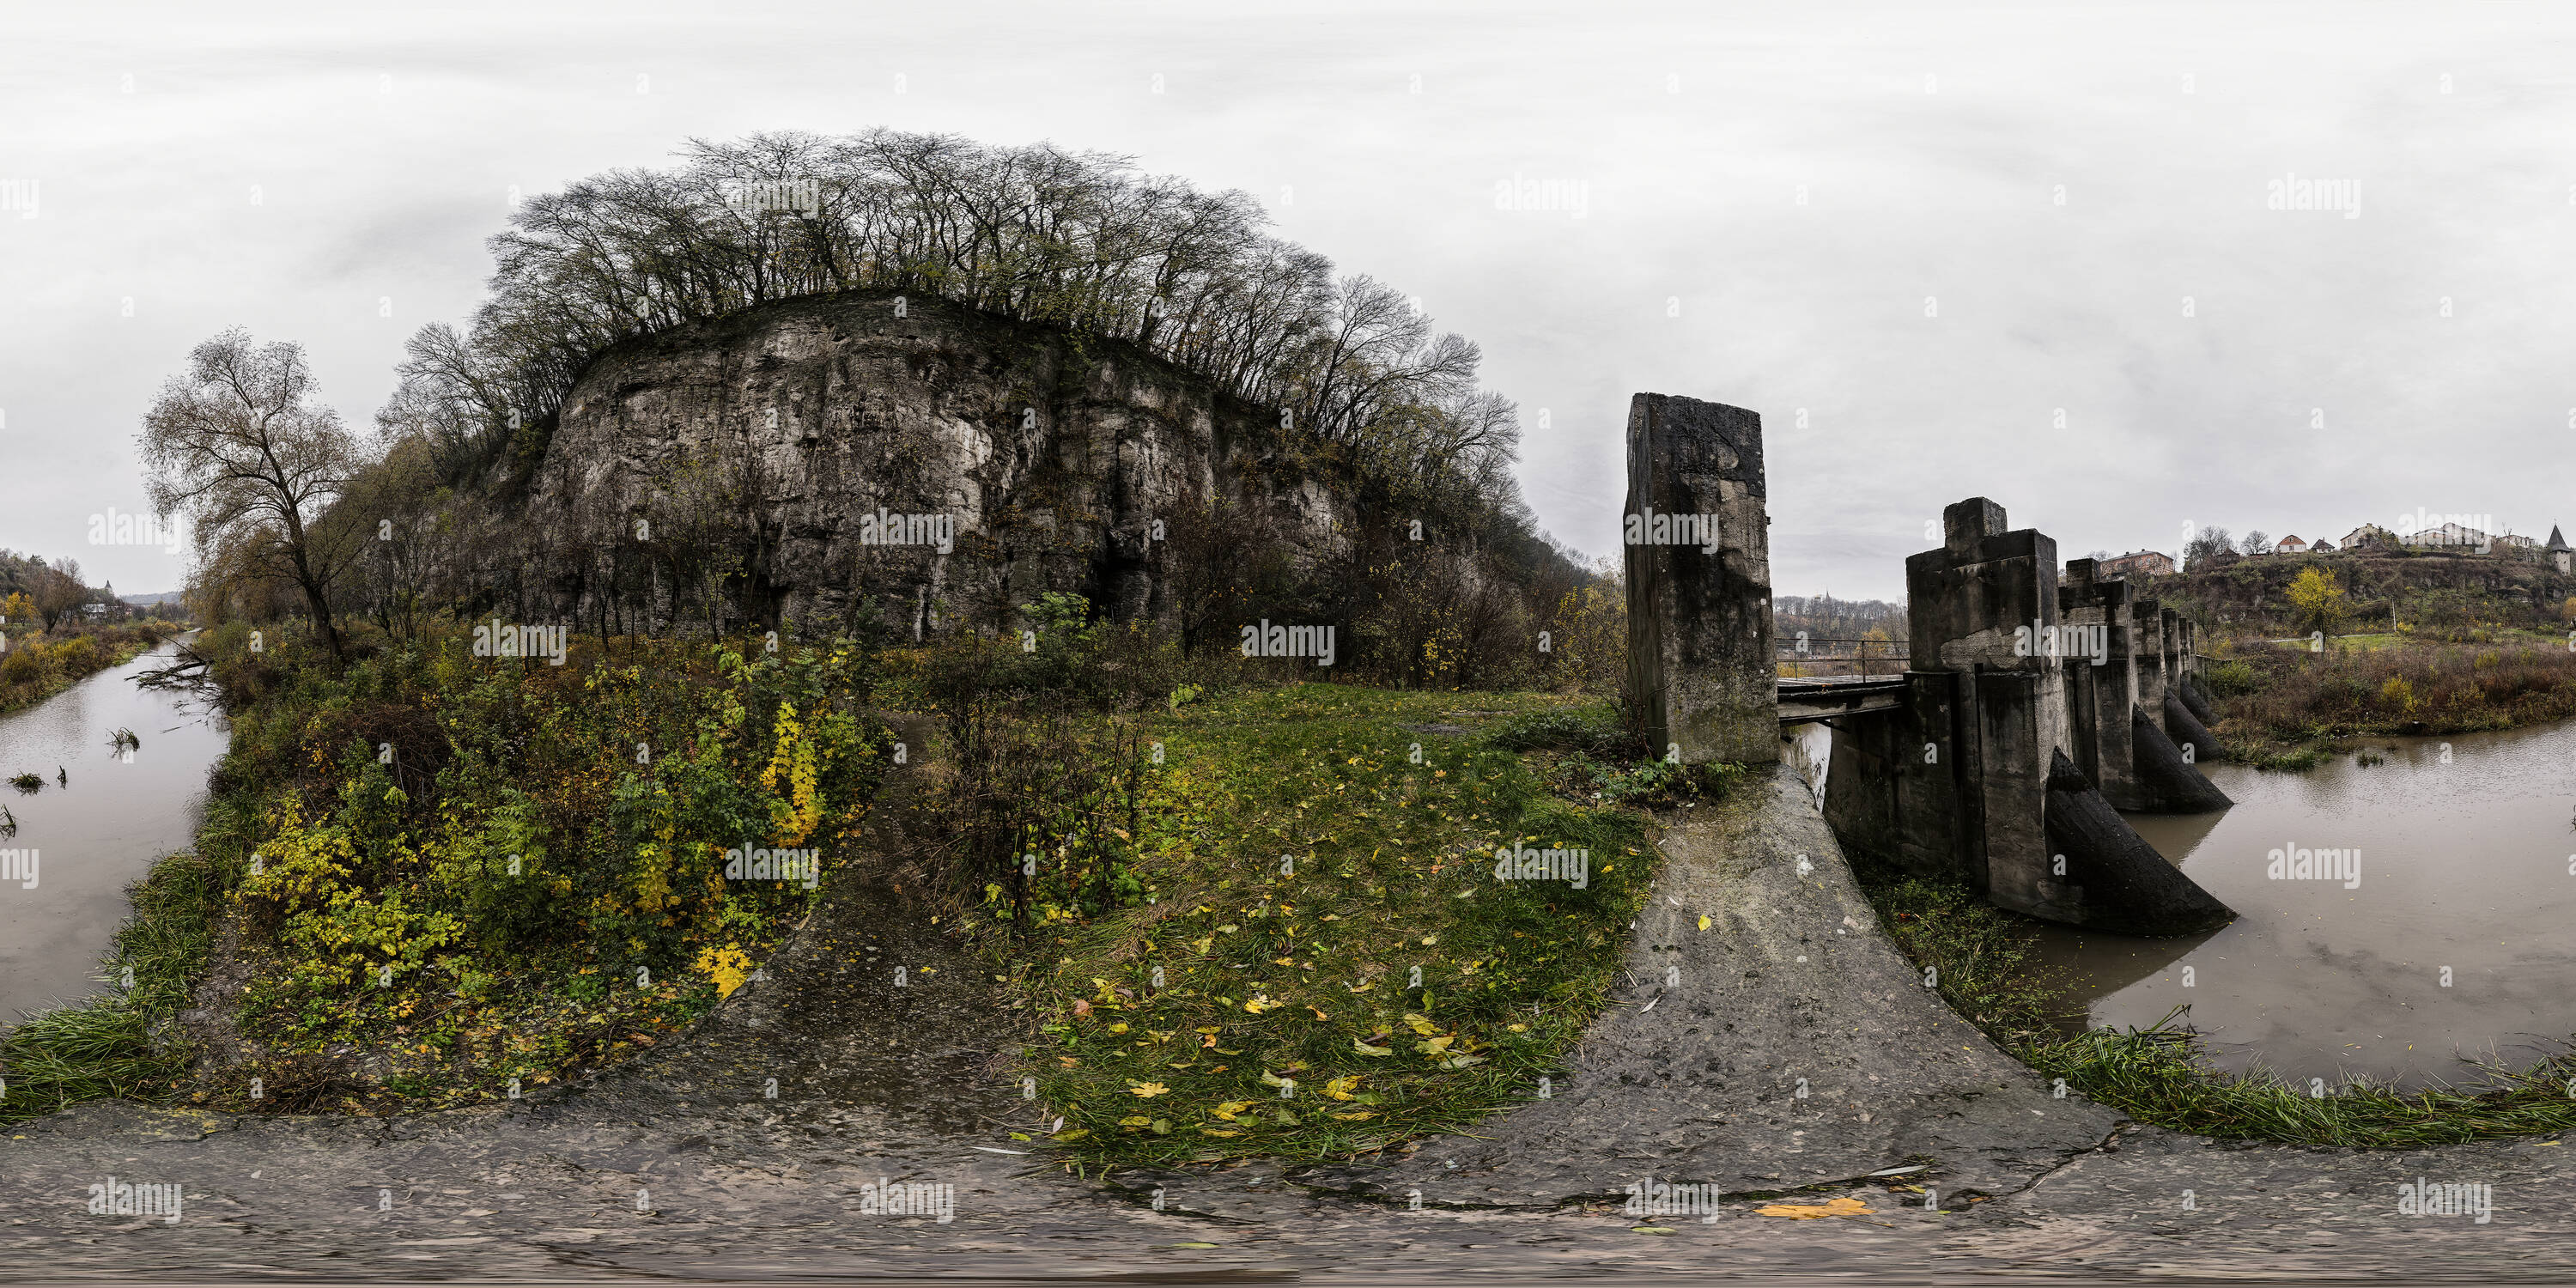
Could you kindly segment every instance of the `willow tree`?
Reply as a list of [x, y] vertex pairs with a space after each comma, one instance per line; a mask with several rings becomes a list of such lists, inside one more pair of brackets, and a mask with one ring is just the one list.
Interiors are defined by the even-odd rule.
[[145, 417], [139, 445], [147, 469], [149, 495], [159, 514], [187, 516], [202, 567], [230, 570], [230, 575], [288, 582], [299, 592], [335, 663], [345, 655], [328, 594], [334, 581], [362, 551], [365, 533], [352, 515], [325, 516], [331, 504], [366, 458], [333, 409], [314, 401], [315, 382], [301, 346], [283, 342], [257, 346], [246, 330], [234, 327], [193, 349], [186, 374], [169, 379]]

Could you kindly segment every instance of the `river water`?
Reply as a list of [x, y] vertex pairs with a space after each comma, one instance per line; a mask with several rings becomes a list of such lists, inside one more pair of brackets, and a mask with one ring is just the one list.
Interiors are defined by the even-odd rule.
[[[38, 705], [0, 718], [0, 801], [18, 821], [16, 836], [0, 840], [0, 850], [34, 851], [34, 876], [0, 881], [0, 1024], [15, 1023], [25, 1012], [76, 999], [100, 987], [101, 957], [129, 910], [125, 889], [166, 853], [189, 847], [201, 814], [208, 770], [228, 746], [224, 721], [195, 701], [133, 684], [132, 676], [167, 659], [174, 642], [87, 679]], [[130, 729], [141, 741], [130, 757], [110, 751], [109, 737], [117, 729]], [[26, 794], [5, 783], [23, 771], [41, 775], [42, 789]]]
[[[2230, 763], [2207, 767], [2211, 779], [2237, 802], [2231, 810], [2204, 816], [2128, 816], [2143, 837], [2241, 915], [2232, 925], [2199, 940], [2132, 940], [2050, 927], [2042, 933], [2046, 957], [2075, 976], [2063, 997], [2095, 1027], [2146, 1026], [2181, 1003], [2221, 1064], [2238, 1070], [2260, 1063], [2297, 1080], [2360, 1072], [2413, 1085], [2464, 1079], [2463, 1056], [2529, 1061], [2576, 1032], [2576, 723], [2497, 733], [2375, 740], [2365, 750], [2385, 762], [2366, 766], [2352, 753], [2306, 773], [2265, 773]], [[2287, 851], [2358, 850], [2355, 862], [2313, 864], [2336, 875], [2299, 878]], [[2272, 852], [2286, 855], [2276, 876]]]
[[[2576, 722], [2499, 733], [2373, 740], [2365, 750], [2382, 763], [2363, 765], [2357, 752], [2303, 773], [2266, 773], [2229, 762], [2203, 768], [2236, 803], [2221, 813], [2193, 816], [2126, 815], [2145, 840], [2241, 915], [2232, 925], [2198, 939], [2140, 939], [2040, 926], [2043, 960], [2064, 972], [2065, 1027], [2146, 1027], [2181, 1004], [2218, 1065], [2240, 1071], [2260, 1065], [2297, 1080], [2361, 1073], [2411, 1086], [2472, 1080], [2463, 1056], [2526, 1064], [2576, 1035]], [[1789, 755], [1819, 785], [1830, 734], [1813, 724], [1796, 733]], [[2338, 875], [2297, 877], [2290, 851], [2358, 851]], [[2285, 852], [2280, 875], [2272, 873], [2272, 852]], [[2330, 855], [2316, 871], [2340, 867]]]

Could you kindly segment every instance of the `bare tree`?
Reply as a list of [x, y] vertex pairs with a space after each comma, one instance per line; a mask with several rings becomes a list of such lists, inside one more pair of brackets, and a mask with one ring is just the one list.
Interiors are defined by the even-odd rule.
[[292, 581], [335, 662], [345, 655], [329, 599], [332, 582], [363, 548], [361, 529], [353, 521], [326, 521], [326, 509], [365, 460], [359, 445], [331, 409], [313, 402], [314, 381], [301, 346], [283, 342], [258, 346], [245, 329], [233, 328], [194, 348], [186, 375], [170, 378], [146, 415], [138, 446], [149, 471], [149, 494], [159, 513], [187, 515], [200, 559], [258, 577]]
[[436, 482], [438, 444], [425, 436], [388, 437], [384, 454], [374, 469], [363, 470], [346, 483], [334, 519], [375, 526], [364, 541], [357, 574], [366, 606], [390, 637], [417, 638], [424, 618], [438, 596], [437, 576], [457, 577], [459, 519], [449, 510], [447, 493]]
[[2198, 529], [2195, 535], [2186, 543], [2183, 553], [2184, 567], [2197, 569], [2205, 559], [2220, 553], [2232, 551], [2234, 547], [2232, 534], [2224, 526], [2206, 526]]
[[79, 563], [69, 558], [58, 558], [49, 563], [38, 561], [39, 570], [33, 578], [33, 606], [43, 623], [44, 629], [49, 633], [63, 616], [76, 612], [89, 596], [82, 581]]

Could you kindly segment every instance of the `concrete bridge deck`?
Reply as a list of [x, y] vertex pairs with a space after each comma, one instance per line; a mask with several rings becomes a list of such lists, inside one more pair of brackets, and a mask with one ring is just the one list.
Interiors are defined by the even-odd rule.
[[1901, 674], [1896, 676], [1841, 676], [1782, 679], [1777, 685], [1778, 722], [1784, 726], [1822, 722], [1838, 716], [1898, 710], [1910, 683]]

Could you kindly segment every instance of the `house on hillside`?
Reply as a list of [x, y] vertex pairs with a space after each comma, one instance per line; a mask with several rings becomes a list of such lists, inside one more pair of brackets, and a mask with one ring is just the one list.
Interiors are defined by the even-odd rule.
[[2351, 531], [2341, 542], [2342, 548], [2348, 552], [2371, 548], [2394, 549], [2402, 545], [2394, 532], [2376, 524], [2365, 524]]
[[2287, 554], [2306, 552], [2309, 548], [2308, 543], [2293, 534], [2282, 537], [2274, 546], [2274, 553]]
[[2098, 562], [2096, 576], [2101, 579], [2138, 578], [2171, 575], [2176, 571], [2175, 561], [2169, 556], [2155, 551], [2138, 551]]
[[2308, 546], [2308, 552], [2320, 554], [2335, 552], [2337, 548], [2332, 541], [2321, 538]]
[[2455, 550], [2465, 548], [2484, 550], [2492, 549], [2495, 538], [2484, 532], [2455, 522], [2446, 521], [2441, 525], [2419, 529], [2403, 536], [2403, 543], [2410, 548]]

